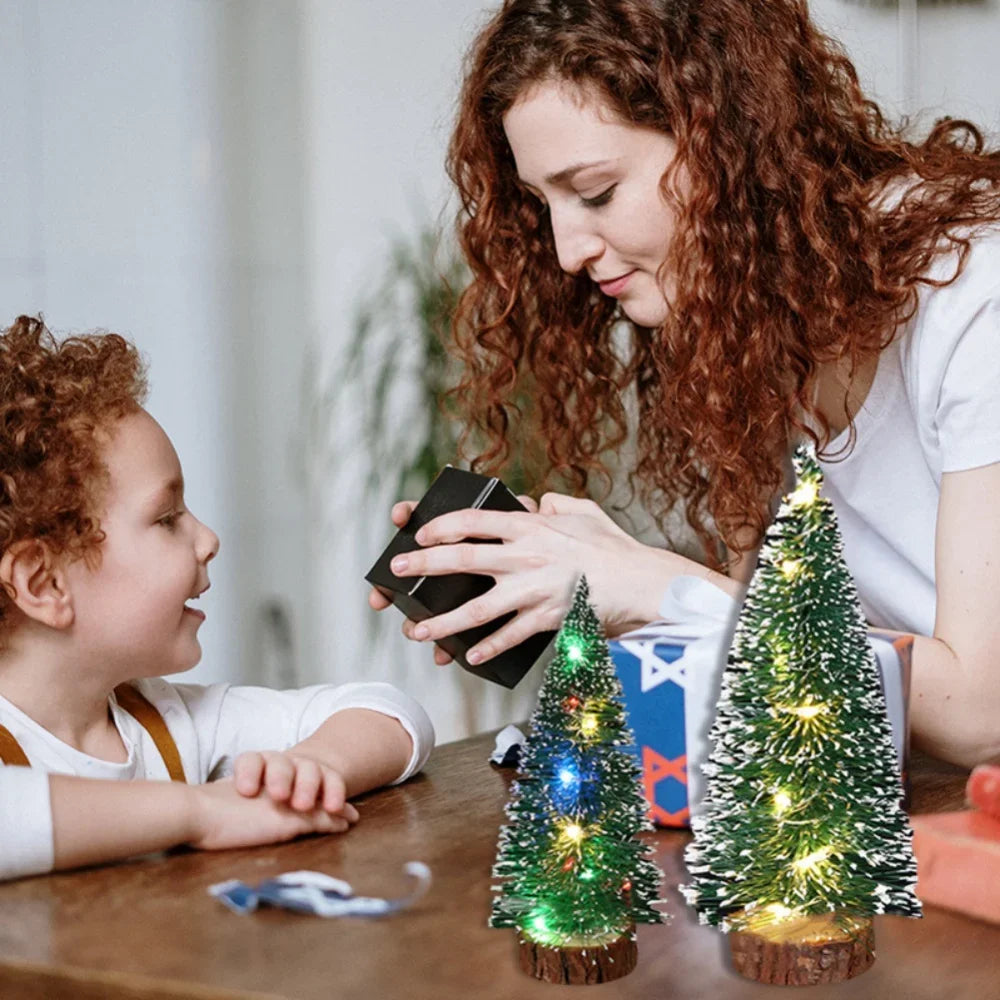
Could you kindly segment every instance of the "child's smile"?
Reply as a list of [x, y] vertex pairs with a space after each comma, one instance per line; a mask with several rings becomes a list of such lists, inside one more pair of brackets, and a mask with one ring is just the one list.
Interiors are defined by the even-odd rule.
[[108, 469], [108, 487], [98, 520], [105, 535], [98, 558], [80, 560], [68, 568], [74, 613], [73, 628], [84, 650], [89, 651], [108, 668], [118, 663], [125, 677], [152, 676], [186, 670], [199, 661], [201, 650], [195, 633], [206, 615], [186, 602], [197, 599], [209, 586], [207, 564], [218, 552], [219, 538], [185, 507], [181, 465], [167, 434], [147, 412], [141, 409], [116, 421], [106, 435], [102, 455]]

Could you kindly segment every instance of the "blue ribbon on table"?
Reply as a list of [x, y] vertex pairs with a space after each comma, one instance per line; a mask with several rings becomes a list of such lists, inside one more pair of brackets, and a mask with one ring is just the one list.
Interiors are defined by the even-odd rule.
[[383, 916], [410, 907], [427, 892], [431, 882], [431, 872], [427, 865], [417, 860], [404, 864], [404, 872], [417, 882], [410, 894], [393, 899], [357, 896], [349, 883], [320, 872], [305, 870], [286, 873], [253, 886], [238, 880], [229, 880], [209, 887], [208, 892], [233, 911], [240, 914], [254, 913], [262, 904], [325, 917], [354, 916]]

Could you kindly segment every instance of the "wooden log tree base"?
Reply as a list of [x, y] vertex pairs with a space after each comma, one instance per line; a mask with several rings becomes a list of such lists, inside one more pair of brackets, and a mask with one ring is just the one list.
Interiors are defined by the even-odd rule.
[[[874, 933], [871, 918], [851, 916], [833, 912], [781, 920], [755, 921], [751, 929], [729, 932], [730, 948], [735, 969], [746, 978], [768, 984], [793, 985], [809, 985], [841, 982], [865, 972], [874, 962]], [[735, 924], [739, 915], [734, 915]]]
[[525, 972], [541, 980], [556, 984], [581, 985], [598, 984], [622, 978], [634, 970], [637, 963], [637, 948], [633, 926], [620, 935], [609, 935], [605, 943], [591, 941], [585, 944], [576, 945], [571, 941], [563, 947], [549, 947], [518, 936], [520, 967]]

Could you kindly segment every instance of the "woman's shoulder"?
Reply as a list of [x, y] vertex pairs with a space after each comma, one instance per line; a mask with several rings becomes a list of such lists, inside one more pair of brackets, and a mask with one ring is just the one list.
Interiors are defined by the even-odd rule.
[[939, 284], [930, 285], [925, 297], [936, 302], [943, 298], [953, 303], [978, 296], [986, 299], [1000, 295], [1000, 219], [971, 226], [963, 226], [950, 231], [946, 246], [934, 259], [925, 278]]
[[908, 399], [930, 450], [939, 455], [934, 465], [946, 471], [972, 467], [997, 460], [999, 438], [994, 403], [1000, 392], [1000, 225], [995, 224], [958, 234], [969, 241], [960, 271], [958, 249], [952, 249], [933, 265], [919, 291], [919, 305], [900, 340], [901, 369]]

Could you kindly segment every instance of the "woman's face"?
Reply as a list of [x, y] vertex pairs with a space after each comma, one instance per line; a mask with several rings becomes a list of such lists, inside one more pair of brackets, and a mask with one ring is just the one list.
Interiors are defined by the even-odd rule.
[[654, 327], [665, 321], [670, 287], [659, 286], [656, 273], [665, 259], [676, 217], [661, 194], [659, 183], [677, 148], [670, 137], [658, 131], [620, 121], [600, 100], [571, 83], [548, 81], [529, 87], [502, 118], [521, 183], [547, 206], [560, 266], [572, 275], [584, 270], [604, 294], [618, 299], [625, 314], [639, 326]]

